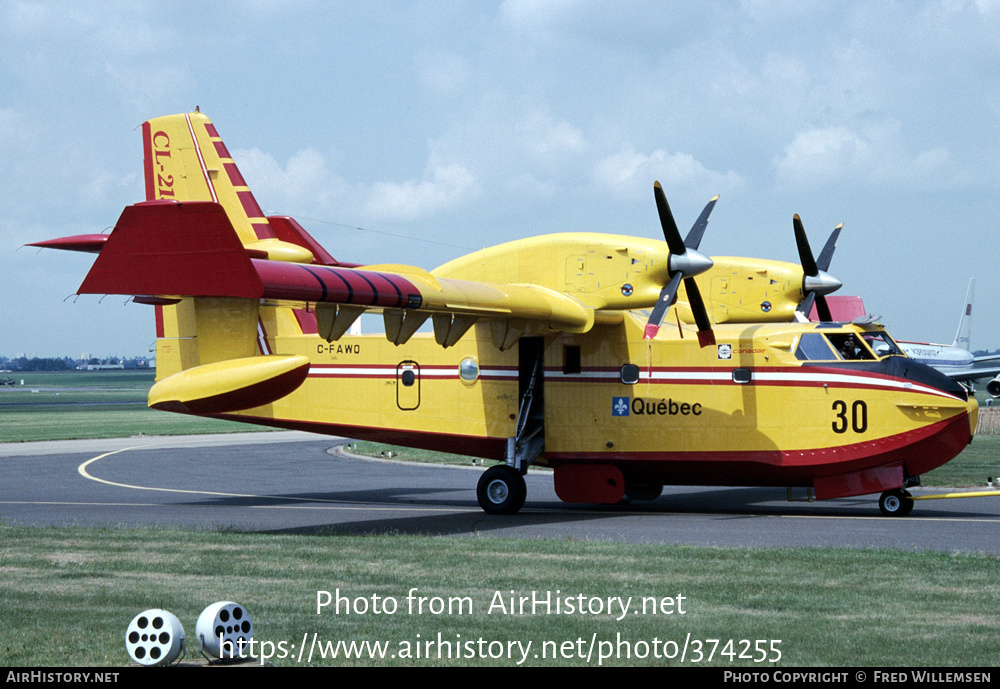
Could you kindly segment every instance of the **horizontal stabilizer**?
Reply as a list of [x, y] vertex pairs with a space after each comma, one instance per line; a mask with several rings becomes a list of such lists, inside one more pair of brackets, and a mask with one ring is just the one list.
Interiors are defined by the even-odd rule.
[[99, 253], [104, 246], [110, 235], [98, 234], [85, 234], [31, 243], [27, 246], [58, 249], [88, 253]]
[[259, 298], [263, 293], [263, 286], [223, 207], [213, 202], [193, 202], [151, 201], [126, 207], [78, 292], [82, 294], [108, 294], [205, 296]]
[[279, 356], [274, 355], [235, 359], [199, 366], [179, 372], [156, 383], [150, 390], [148, 403], [150, 407], [162, 410], [196, 414], [213, 414], [239, 411], [269, 404], [295, 391], [306, 379], [309, 369], [308, 357], [300, 355]]

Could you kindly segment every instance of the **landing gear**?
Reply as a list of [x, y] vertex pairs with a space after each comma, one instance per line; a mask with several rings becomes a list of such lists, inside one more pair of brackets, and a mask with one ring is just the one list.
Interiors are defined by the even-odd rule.
[[526, 499], [526, 485], [523, 475], [511, 466], [507, 465], [497, 465], [484, 472], [478, 483], [477, 490], [477, 498], [482, 509], [489, 514], [513, 514], [519, 511]]
[[908, 515], [913, 509], [913, 502], [911, 494], [907, 491], [902, 489], [895, 489], [881, 493], [879, 500], [879, 508], [883, 515], [893, 517], [903, 517]]
[[544, 339], [540, 337], [522, 337], [519, 342], [518, 384], [519, 388], [519, 410], [515, 426], [515, 436], [508, 438], [506, 464], [495, 466], [483, 473], [477, 485], [477, 498], [482, 509], [489, 514], [513, 514], [519, 511], [524, 504], [527, 490], [524, 475], [530, 465], [544, 450]]

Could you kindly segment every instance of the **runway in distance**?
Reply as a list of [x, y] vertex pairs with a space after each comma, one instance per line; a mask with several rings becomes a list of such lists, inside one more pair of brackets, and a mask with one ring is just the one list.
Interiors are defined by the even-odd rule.
[[[825, 296], [841, 284], [827, 273], [839, 226], [816, 259], [798, 216], [792, 218], [800, 263], [706, 255], [698, 251], [716, 199], [712, 199], [683, 240], [659, 182], [653, 194], [664, 240], [584, 232], [538, 236], [476, 251], [430, 271], [396, 263], [363, 266], [337, 261], [290, 216], [264, 216], [212, 122], [200, 111], [152, 119], [142, 125], [146, 200], [126, 207], [110, 234], [69, 237], [34, 244], [99, 254], [77, 293], [130, 295], [155, 311], [157, 376], [148, 398], [152, 408], [477, 456], [501, 462], [483, 473], [477, 485], [478, 502], [487, 513], [516, 513], [527, 499], [523, 475], [531, 464], [552, 467], [556, 492], [566, 503], [613, 503], [658, 497], [663, 485], [807, 487], [819, 499], [878, 493], [883, 514], [904, 516], [913, 507], [905, 488], [961, 452], [971, 439], [979, 408], [962, 385], [905, 355], [880, 325], [832, 321]], [[382, 313], [385, 334], [350, 335], [350, 326], [364, 312]], [[802, 322], [813, 303], [824, 316], [820, 323]], [[419, 331], [430, 320], [433, 332]]]

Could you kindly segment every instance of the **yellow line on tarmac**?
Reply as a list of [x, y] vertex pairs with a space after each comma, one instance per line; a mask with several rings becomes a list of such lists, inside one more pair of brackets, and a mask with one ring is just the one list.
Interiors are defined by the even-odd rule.
[[961, 493], [956, 493], [938, 494], [919, 496], [913, 496], [912, 500], [922, 500], [941, 499], [960, 498], [983, 497], [1000, 497], [1000, 491], [994, 490], [990, 491], [981, 491]]

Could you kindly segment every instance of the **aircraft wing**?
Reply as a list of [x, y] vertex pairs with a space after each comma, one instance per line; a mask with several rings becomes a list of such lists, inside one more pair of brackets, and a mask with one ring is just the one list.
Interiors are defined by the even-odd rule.
[[[320, 333], [331, 340], [339, 338], [359, 315], [367, 310], [381, 310], [386, 316], [387, 336], [398, 345], [405, 341], [430, 317], [434, 318], [435, 335], [442, 346], [452, 346], [478, 319], [517, 321], [516, 333], [532, 326], [578, 333], [586, 332], [594, 325], [595, 311], [569, 295], [538, 284], [501, 284], [435, 277], [419, 267], [397, 265], [360, 268], [304, 262], [313, 255], [295, 244], [273, 240], [270, 245], [252, 249], [241, 243], [222, 204], [206, 201], [180, 202], [159, 200], [134, 204], [124, 210], [113, 232], [104, 239], [76, 238], [40, 243], [44, 246], [98, 252], [98, 257], [77, 293], [138, 295], [145, 297], [229, 297], [315, 304]], [[512, 335], [501, 329], [499, 336], [502, 343]], [[272, 260], [274, 254], [285, 260]]]
[[942, 373], [953, 380], [960, 381], [973, 381], [989, 377], [995, 377], [1000, 375], [1000, 356], [992, 356], [988, 357], [980, 357], [970, 366], [960, 368], [950, 367], [934, 367]]

